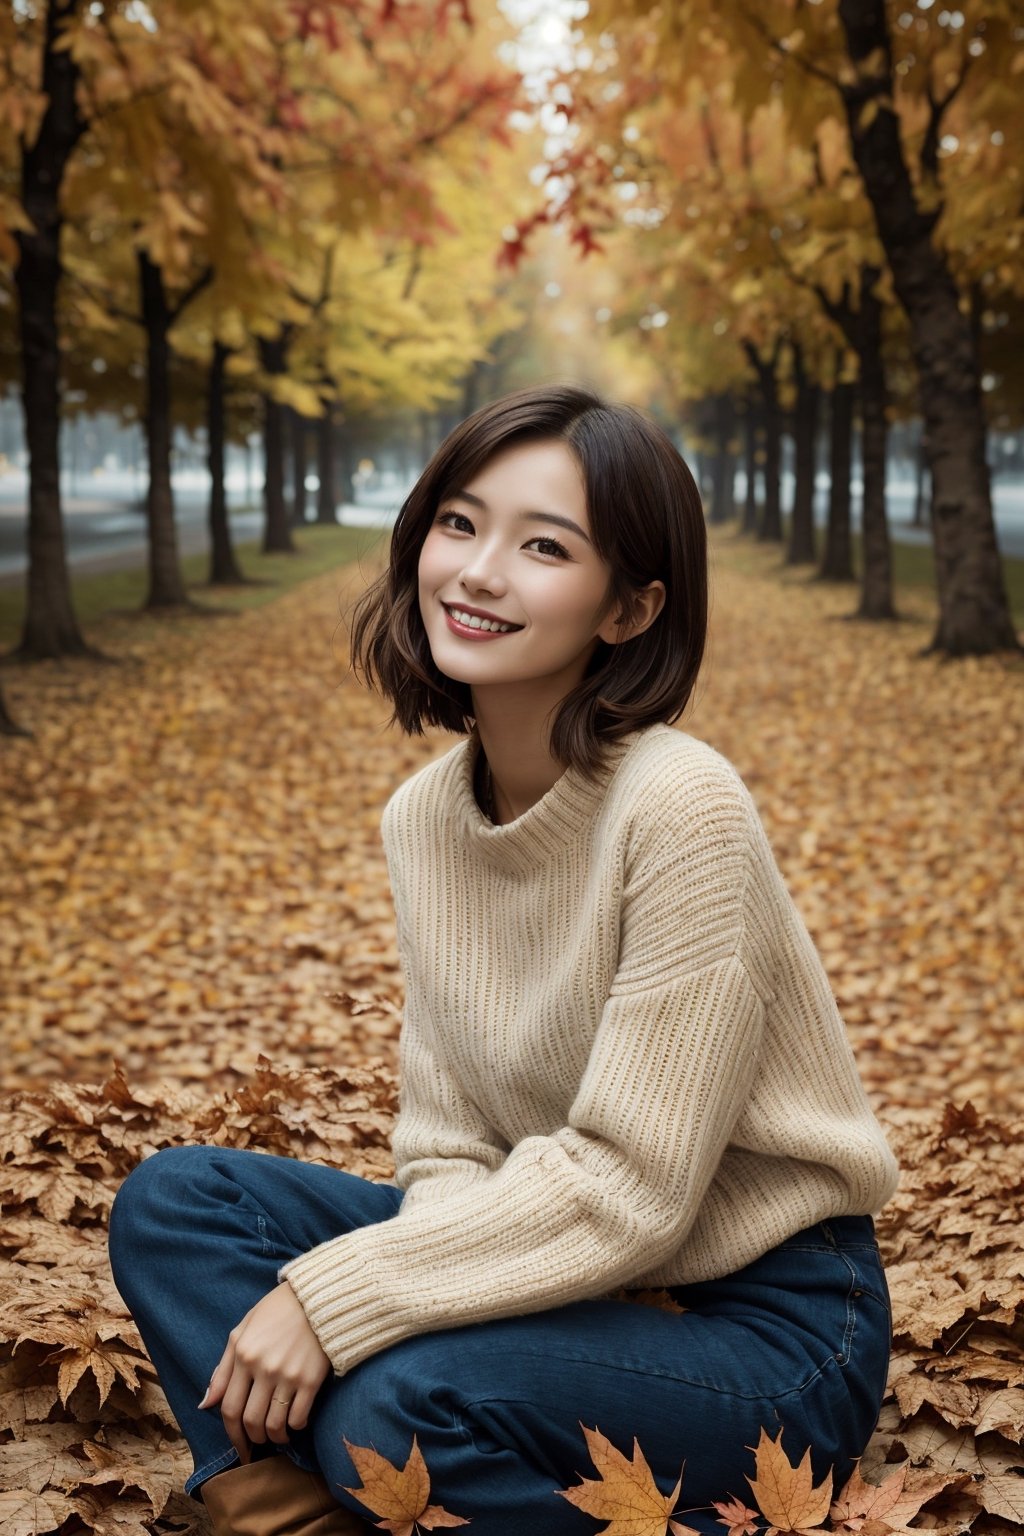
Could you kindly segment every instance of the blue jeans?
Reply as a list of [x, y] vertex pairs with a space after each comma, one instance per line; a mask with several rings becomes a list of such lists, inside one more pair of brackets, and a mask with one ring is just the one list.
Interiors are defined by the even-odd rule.
[[[360, 1482], [342, 1441], [371, 1447], [403, 1466], [416, 1436], [431, 1478], [431, 1501], [471, 1521], [480, 1536], [594, 1536], [595, 1520], [554, 1493], [595, 1475], [580, 1426], [596, 1427], [629, 1456], [635, 1435], [660, 1487], [669, 1494], [685, 1461], [679, 1507], [696, 1530], [721, 1535], [710, 1500], [746, 1496], [761, 1426], [796, 1460], [809, 1445], [816, 1482], [832, 1468], [839, 1487], [873, 1431], [886, 1383], [891, 1327], [887, 1287], [870, 1217], [843, 1217], [809, 1228], [725, 1279], [674, 1288], [681, 1315], [627, 1300], [594, 1300], [405, 1339], [322, 1384], [305, 1430], [290, 1433], [288, 1446], [256, 1445], [253, 1457], [285, 1452], [301, 1465], [320, 1468], [339, 1504], [370, 1519], [367, 1509], [343, 1490]], [[293, 1159], [211, 1145], [163, 1149], [135, 1168], [118, 1191], [111, 1215], [109, 1256], [117, 1286], [136, 1322], [195, 1462], [184, 1488], [196, 1498], [203, 1480], [238, 1461], [217, 1411], [196, 1408], [234, 1324], [277, 1283], [277, 1268], [287, 1259], [341, 1233], [394, 1216], [403, 1198], [398, 1188]]]

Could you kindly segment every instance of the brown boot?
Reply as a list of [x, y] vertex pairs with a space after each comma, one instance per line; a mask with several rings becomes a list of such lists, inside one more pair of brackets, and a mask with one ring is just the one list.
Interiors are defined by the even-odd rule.
[[202, 1482], [201, 1494], [211, 1519], [215, 1536], [365, 1536], [368, 1524], [343, 1508], [332, 1498], [327, 1481], [318, 1473], [302, 1469], [285, 1454], [281, 1453], [229, 1468]]

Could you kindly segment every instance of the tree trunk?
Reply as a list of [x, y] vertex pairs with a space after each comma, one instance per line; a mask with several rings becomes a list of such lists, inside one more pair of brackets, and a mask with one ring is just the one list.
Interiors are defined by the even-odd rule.
[[928, 525], [929, 518], [929, 497], [927, 493], [928, 467], [928, 455], [926, 438], [922, 427], [916, 454], [916, 483], [913, 519], [913, 526], [922, 528]]
[[333, 437], [333, 427], [334, 407], [328, 404], [323, 415], [317, 423], [317, 454], [319, 485], [317, 497], [317, 523], [335, 525], [337, 521], [336, 512], [337, 499], [335, 485], [335, 461]]
[[[264, 483], [264, 502], [265, 516], [263, 553], [296, 553], [286, 508], [284, 489], [284, 429], [285, 407], [266, 392], [263, 397], [265, 478]], [[265, 372], [272, 377], [284, 373], [286, 347], [284, 338], [279, 336], [273, 340], [259, 339], [260, 361]]]
[[742, 530], [743, 534], [754, 534], [757, 527], [757, 484], [758, 464], [757, 460], [758, 420], [757, 396], [754, 390], [748, 390], [745, 397], [744, 434], [746, 487]]
[[479, 397], [479, 386], [487, 365], [478, 361], [471, 368], [465, 376], [463, 382], [461, 413], [462, 418], [467, 417], [477, 409], [480, 402]]
[[944, 253], [931, 239], [942, 207], [926, 212], [920, 208], [903, 153], [899, 120], [891, 104], [894, 87], [891, 44], [884, 0], [839, 0], [839, 13], [858, 79], [843, 90], [853, 151], [892, 272], [895, 289], [908, 318], [928, 442], [933, 491], [932, 520], [940, 619], [927, 651], [959, 656], [1022, 649], [1011, 618], [995, 533], [986, 450], [986, 422], [970, 319], [960, 311], [959, 295]]
[[862, 429], [862, 585], [858, 617], [875, 620], [897, 618], [893, 604], [891, 550], [886, 511], [886, 480], [888, 428], [886, 416], [886, 386], [882, 345], [881, 305], [873, 289], [880, 275], [879, 270], [867, 268], [862, 271], [859, 324], [857, 333]]
[[16, 723], [7, 710], [2, 692], [0, 692], [0, 736], [17, 737], [31, 737], [32, 733]]
[[357, 467], [353, 460], [352, 446], [349, 431], [335, 414], [333, 422], [332, 439], [334, 446], [335, 457], [336, 493], [341, 504], [354, 501], [355, 495], [354, 471]]
[[783, 541], [780, 494], [781, 418], [776, 370], [781, 341], [777, 341], [767, 362], [761, 357], [757, 348], [749, 343], [744, 343], [747, 354], [755, 370], [762, 398], [764, 439], [764, 502], [761, 521], [757, 534], [759, 540]]
[[758, 535], [760, 539], [781, 542], [783, 537], [781, 514], [780, 479], [781, 449], [781, 422], [776, 381], [773, 374], [765, 400], [765, 461], [764, 474], [765, 496], [762, 520]]
[[218, 340], [214, 344], [209, 372], [207, 412], [208, 464], [211, 484], [209, 518], [211, 549], [210, 585], [236, 585], [244, 582], [245, 578], [237, 563], [231, 538], [224, 478], [225, 446], [225, 365], [231, 350]]
[[824, 549], [818, 573], [821, 579], [836, 581], [851, 581], [855, 579], [852, 557], [851, 520], [851, 458], [854, 386], [838, 378], [838, 362], [837, 375], [831, 398], [830, 441], [830, 483], [829, 506]]
[[292, 489], [292, 526], [305, 526], [307, 501], [306, 480], [308, 471], [307, 438], [309, 427], [309, 420], [295, 409], [290, 414], [292, 447], [293, 482]]
[[715, 397], [713, 404], [713, 427], [715, 439], [715, 451], [712, 463], [712, 493], [709, 522], [714, 525], [722, 525], [732, 521], [735, 516], [734, 490], [735, 458], [731, 441], [735, 418], [735, 408], [731, 395], [725, 394]]
[[62, 274], [60, 248], [62, 224], [60, 196], [67, 163], [85, 127], [76, 108], [77, 67], [70, 52], [54, 48], [65, 22], [75, 15], [80, 0], [54, 0], [47, 6], [42, 82], [46, 107], [37, 138], [22, 156], [20, 196], [33, 229], [14, 232], [19, 254], [15, 279], [18, 295], [23, 408], [29, 464], [28, 526], [27, 531], [28, 570], [25, 619], [16, 655], [26, 660], [95, 653], [82, 637], [74, 614], [65, 547], [60, 486], [60, 361], [57, 316], [58, 290]]
[[149, 473], [147, 500], [149, 589], [144, 609], [191, 606], [180, 568], [171, 481], [171, 446], [172, 442], [169, 344], [168, 335], [172, 319], [160, 268], [153, 263], [145, 251], [138, 252], [142, 314], [147, 346], [146, 403], [145, 412]]
[[797, 392], [794, 428], [794, 459], [795, 479], [789, 543], [786, 558], [786, 565], [813, 563], [815, 559], [815, 543], [813, 517], [815, 496], [816, 448], [821, 387], [812, 381], [805, 368], [802, 348], [795, 342], [792, 349]]

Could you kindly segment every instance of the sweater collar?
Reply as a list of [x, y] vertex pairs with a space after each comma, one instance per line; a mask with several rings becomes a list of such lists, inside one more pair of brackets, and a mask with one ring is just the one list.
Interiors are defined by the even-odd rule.
[[482, 747], [475, 724], [464, 742], [455, 750], [454, 803], [457, 830], [468, 846], [490, 862], [524, 871], [546, 862], [577, 837], [599, 808], [621, 763], [645, 733], [641, 728], [607, 745], [604, 752], [605, 768], [593, 779], [574, 767], [567, 768], [543, 797], [513, 821], [495, 826], [477, 804], [474, 792], [475, 767]]

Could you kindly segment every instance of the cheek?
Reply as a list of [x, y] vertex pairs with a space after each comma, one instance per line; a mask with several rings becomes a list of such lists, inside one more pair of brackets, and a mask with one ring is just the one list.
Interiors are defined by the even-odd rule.
[[430, 595], [447, 573], [444, 558], [444, 546], [429, 534], [422, 547], [418, 563], [418, 582], [421, 593]]

